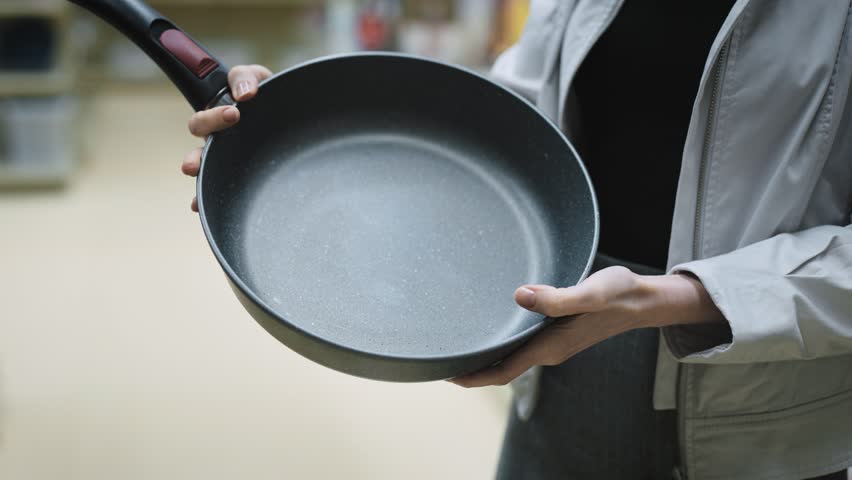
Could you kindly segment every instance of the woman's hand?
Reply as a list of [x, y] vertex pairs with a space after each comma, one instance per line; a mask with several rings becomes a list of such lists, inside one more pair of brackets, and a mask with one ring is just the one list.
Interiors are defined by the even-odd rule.
[[559, 364], [585, 349], [608, 338], [635, 328], [660, 327], [678, 324], [693, 324], [725, 321], [699, 280], [686, 275], [640, 276], [623, 267], [610, 267], [593, 274], [577, 286], [565, 288], [537, 285], [522, 286], [515, 293], [515, 300], [522, 307], [555, 318], [572, 316], [564, 319], [557, 320], [496, 366], [449, 381], [464, 387], [476, 387], [492, 385], [505, 385], [533, 366]]
[[[195, 113], [189, 121], [189, 130], [194, 136], [206, 139], [210, 134], [227, 128], [237, 123], [240, 118], [240, 112], [236, 106], [223, 106]], [[272, 72], [263, 66], [252, 65], [234, 67], [229, 73], [228, 79], [233, 98], [238, 102], [247, 100], [255, 96], [260, 82], [271, 76]], [[182, 172], [186, 175], [194, 177], [198, 175], [202, 156], [203, 146], [189, 152], [185, 157], [181, 167]], [[193, 198], [191, 205], [192, 211], [198, 212], [197, 199]]]

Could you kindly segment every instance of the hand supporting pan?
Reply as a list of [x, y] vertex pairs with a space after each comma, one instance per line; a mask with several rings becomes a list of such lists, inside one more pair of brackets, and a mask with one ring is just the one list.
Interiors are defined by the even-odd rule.
[[[580, 159], [558, 128], [521, 97], [469, 70], [425, 58], [389, 53], [359, 53], [317, 59], [282, 72], [262, 84], [257, 97], [240, 105], [241, 122], [208, 139], [197, 184], [200, 218], [205, 234], [236, 295], [254, 319], [285, 345], [314, 361], [340, 371], [369, 378], [396, 381], [429, 381], [465, 375], [499, 361], [548, 323], [540, 316], [517, 307], [511, 296], [518, 285], [529, 283], [573, 285], [587, 276], [598, 243], [598, 214], [592, 186]], [[74, 1], [104, 18], [141, 46], [168, 74], [196, 110], [227, 101], [226, 69], [204, 48], [140, 1]]]

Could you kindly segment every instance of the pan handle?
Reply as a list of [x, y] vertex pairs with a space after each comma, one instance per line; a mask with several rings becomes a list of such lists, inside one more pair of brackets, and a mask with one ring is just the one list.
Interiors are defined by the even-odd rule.
[[69, 0], [97, 15], [110, 24], [134, 42], [164, 71], [196, 111], [202, 110], [214, 103], [227, 91], [228, 83], [227, 77], [228, 69], [208, 51], [171, 22], [140, 0]]

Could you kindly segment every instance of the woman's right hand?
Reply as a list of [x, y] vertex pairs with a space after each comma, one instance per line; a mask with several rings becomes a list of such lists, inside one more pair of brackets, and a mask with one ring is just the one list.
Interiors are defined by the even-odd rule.
[[[210, 134], [230, 127], [236, 124], [240, 118], [240, 112], [236, 106], [223, 106], [195, 113], [189, 121], [189, 130], [192, 135], [206, 140]], [[271, 71], [265, 67], [257, 65], [235, 67], [229, 72], [228, 79], [233, 98], [238, 102], [250, 99], [257, 93], [259, 83], [272, 75]], [[182, 172], [186, 175], [194, 177], [198, 175], [202, 155], [203, 147], [199, 147], [189, 152], [185, 157], [181, 167]], [[197, 198], [193, 197], [191, 205], [192, 211], [198, 212]]]

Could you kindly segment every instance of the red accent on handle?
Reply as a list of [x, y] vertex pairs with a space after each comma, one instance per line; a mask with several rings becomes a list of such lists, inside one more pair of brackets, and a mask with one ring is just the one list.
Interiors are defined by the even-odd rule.
[[164, 48], [171, 53], [192, 72], [199, 78], [203, 78], [219, 66], [217, 62], [183, 32], [176, 29], [170, 29], [162, 33], [159, 39]]

